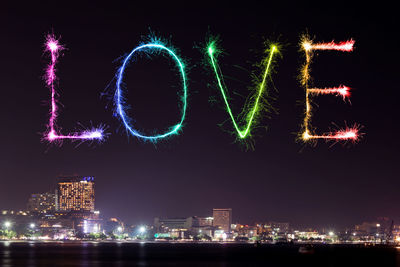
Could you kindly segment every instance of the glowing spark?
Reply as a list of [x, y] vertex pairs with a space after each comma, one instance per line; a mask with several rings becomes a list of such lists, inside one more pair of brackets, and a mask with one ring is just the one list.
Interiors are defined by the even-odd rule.
[[45, 79], [47, 84], [50, 89], [51, 93], [51, 104], [50, 117], [48, 127], [48, 132], [44, 138], [51, 142], [64, 139], [79, 140], [102, 140], [104, 136], [103, 135], [103, 130], [101, 127], [96, 129], [88, 130], [84, 130], [83, 132], [66, 135], [57, 134], [56, 129], [57, 109], [57, 105], [56, 92], [54, 83], [56, 79], [56, 71], [55, 67], [59, 56], [59, 52], [65, 48], [60, 45], [58, 40], [53, 35], [49, 34], [46, 40], [46, 51], [50, 52], [51, 58], [51, 62], [47, 67]]
[[333, 136], [336, 139], [351, 139], [356, 140], [358, 137], [358, 130], [356, 129], [352, 129], [348, 130], [341, 130], [335, 133]]
[[314, 95], [325, 94], [332, 94], [340, 96], [342, 96], [344, 100], [345, 99], [349, 97], [350, 97], [350, 88], [346, 86], [339, 86], [341, 87], [333, 88], [326, 88], [322, 89], [316, 88], [308, 89], [309, 93], [316, 94]]
[[51, 40], [49, 40], [47, 44], [48, 49], [52, 52], [56, 52], [60, 47], [59, 48], [58, 41], [53, 39]]
[[[187, 103], [187, 84], [185, 70], [184, 65], [182, 61], [173, 50], [158, 42], [154, 42], [141, 45], [133, 49], [130, 53], [124, 60], [122, 65], [119, 70], [117, 77], [115, 98], [114, 103], [116, 108], [116, 112], [119, 116], [128, 132], [134, 136], [150, 141], [155, 142], [161, 139], [174, 135], [178, 134], [181, 129], [186, 115]], [[182, 105], [181, 117], [179, 123], [173, 126], [168, 130], [164, 133], [150, 136], [140, 133], [131, 126], [130, 122], [132, 121], [126, 113], [124, 103], [123, 91], [121, 87], [121, 83], [123, 82], [123, 77], [125, 69], [128, 63], [133, 55], [140, 50], [149, 51], [161, 51], [163, 50], [167, 52], [169, 56], [171, 56], [175, 62], [179, 70], [181, 76], [183, 89], [183, 96], [181, 97]]]
[[353, 51], [353, 47], [355, 42], [354, 40], [348, 40], [350, 41], [345, 41], [338, 43], [336, 43], [333, 41], [329, 43], [325, 43], [311, 44], [311, 42], [303, 44], [303, 46], [305, 49], [306, 50], [334, 50], [346, 52], [350, 52]]
[[260, 110], [260, 101], [261, 97], [265, 90], [267, 77], [270, 71], [270, 68], [274, 54], [277, 52], [277, 47], [274, 45], [271, 46], [268, 60], [266, 60], [266, 65], [262, 79], [261, 83], [259, 84], [255, 95], [255, 99], [252, 107], [247, 111], [245, 116], [246, 124], [244, 128], [241, 130], [233, 115], [232, 110], [229, 104], [227, 95], [223, 80], [223, 77], [220, 69], [217, 63], [217, 61], [214, 55], [217, 51], [215, 42], [211, 42], [208, 46], [208, 55], [210, 59], [211, 64], [216, 77], [217, 83], [222, 95], [228, 113], [232, 121], [234, 127], [238, 135], [242, 139], [244, 139], [250, 135], [250, 131], [255, 118], [257, 114]]
[[322, 139], [332, 139], [339, 140], [337, 139], [347, 140], [351, 139], [351, 140], [355, 141], [358, 139], [359, 135], [359, 131], [357, 127], [352, 127], [354, 128], [348, 128], [345, 130], [339, 130], [335, 132], [325, 134], [321, 135], [310, 135], [307, 130], [304, 132], [302, 137], [304, 140], [315, 139], [317, 138]]
[[358, 139], [359, 135], [357, 127], [349, 129], [337, 131], [333, 133], [327, 133], [320, 135], [311, 134], [310, 131], [311, 109], [310, 96], [314, 95], [331, 94], [341, 96], [344, 100], [350, 96], [350, 88], [346, 86], [343, 86], [331, 88], [309, 88], [309, 82], [310, 76], [309, 72], [313, 50], [333, 50], [345, 52], [352, 52], [355, 41], [351, 40], [338, 43], [333, 42], [313, 44], [311, 40], [304, 37], [301, 45], [305, 52], [306, 58], [306, 62], [301, 72], [301, 83], [305, 86], [306, 94], [306, 106], [305, 117], [303, 123], [303, 127], [304, 131], [301, 137], [303, 141], [309, 141], [313, 139], [340, 140], [351, 140], [355, 141]]

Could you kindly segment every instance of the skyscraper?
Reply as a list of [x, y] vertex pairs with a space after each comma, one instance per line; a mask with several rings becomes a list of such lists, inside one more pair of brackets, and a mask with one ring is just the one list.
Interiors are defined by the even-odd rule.
[[39, 213], [46, 214], [44, 213], [54, 212], [56, 208], [55, 206], [56, 202], [56, 197], [54, 193], [46, 192], [47, 193], [36, 194], [32, 194], [28, 201], [27, 207], [29, 212], [34, 213]]
[[94, 188], [94, 177], [67, 176], [69, 177], [59, 177], [57, 185], [56, 207], [58, 211], [77, 211], [94, 212], [95, 193]]
[[232, 210], [231, 208], [219, 209], [214, 208], [213, 211], [213, 226], [217, 227], [227, 233], [229, 233], [231, 230], [232, 216]]

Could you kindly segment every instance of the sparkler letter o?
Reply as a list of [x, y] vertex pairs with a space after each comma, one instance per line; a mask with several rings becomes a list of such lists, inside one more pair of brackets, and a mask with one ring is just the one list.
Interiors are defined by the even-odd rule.
[[[155, 142], [159, 140], [179, 133], [186, 115], [187, 101], [187, 84], [185, 72], [184, 65], [179, 57], [175, 53], [173, 50], [161, 44], [157, 43], [149, 43], [137, 47], [131, 51], [129, 55], [124, 59], [123, 63], [118, 72], [117, 78], [115, 100], [115, 104], [116, 112], [122, 121], [127, 131], [134, 136], [150, 141]], [[183, 91], [183, 95], [181, 98], [182, 106], [181, 117], [179, 123], [173, 126], [168, 130], [162, 134], [152, 135], [151, 136], [142, 134], [133, 128], [130, 123], [131, 120], [125, 111], [123, 92], [121, 85], [123, 81], [123, 77], [125, 69], [129, 62], [132, 56], [137, 52], [146, 49], [155, 50], [159, 50], [167, 52], [169, 56], [171, 56], [175, 62], [179, 70], [182, 82]]]

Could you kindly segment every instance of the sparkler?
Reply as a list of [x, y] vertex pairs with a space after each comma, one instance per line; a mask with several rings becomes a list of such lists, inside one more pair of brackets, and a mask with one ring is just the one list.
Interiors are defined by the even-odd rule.
[[216, 58], [214, 55], [218, 53], [215, 41], [212, 41], [208, 46], [207, 50], [213, 70], [215, 74], [218, 86], [220, 90], [228, 113], [239, 138], [243, 139], [247, 138], [250, 134], [251, 129], [255, 123], [255, 119], [259, 113], [262, 108], [262, 96], [266, 89], [267, 78], [270, 73], [270, 69], [274, 54], [277, 52], [277, 45], [271, 45], [269, 51], [269, 56], [267, 59], [263, 60], [263, 64], [265, 67], [261, 82], [257, 85], [257, 89], [254, 94], [251, 98], [252, 103], [246, 104], [245, 106], [245, 110], [248, 109], [245, 116], [245, 126], [241, 129], [238, 124], [233, 114], [230, 106], [228, 101], [228, 97], [226, 91], [221, 70], [218, 65]]
[[[141, 45], [133, 49], [130, 53], [124, 60], [122, 66], [120, 67], [117, 75], [116, 90], [114, 101], [115, 106], [116, 110], [116, 114], [119, 116], [128, 132], [134, 136], [148, 141], [155, 142], [167, 137], [178, 134], [181, 129], [186, 115], [187, 103], [187, 84], [184, 64], [173, 49], [167, 47], [159, 41], [156, 41]], [[175, 62], [179, 70], [182, 82], [183, 91], [183, 95], [181, 97], [182, 106], [181, 111], [181, 117], [179, 123], [171, 127], [165, 132], [161, 134], [153, 135], [145, 135], [135, 130], [131, 124], [132, 119], [127, 116], [126, 112], [125, 99], [124, 99], [122, 87], [124, 71], [132, 57], [135, 53], [140, 51], [144, 51], [150, 53], [163, 51], [167, 53]]]
[[55, 86], [55, 82], [57, 78], [56, 73], [55, 67], [60, 53], [64, 48], [55, 37], [54, 35], [50, 34], [46, 37], [45, 51], [50, 52], [51, 58], [51, 62], [46, 69], [46, 73], [45, 77], [47, 86], [50, 88], [51, 94], [51, 104], [50, 117], [48, 127], [48, 131], [45, 135], [45, 139], [51, 142], [56, 141], [60, 141], [64, 139], [79, 140], [83, 141], [90, 140], [103, 140], [104, 136], [102, 127], [90, 129], [90, 130], [85, 129], [81, 132], [78, 132], [66, 135], [58, 134], [56, 130], [56, 121], [58, 114], [57, 100]]
[[350, 140], [355, 141], [359, 138], [358, 127], [356, 126], [349, 128], [339, 130], [335, 132], [331, 132], [318, 135], [313, 134], [310, 129], [311, 111], [311, 96], [314, 95], [330, 94], [340, 96], [345, 100], [346, 98], [350, 97], [350, 88], [346, 86], [342, 86], [331, 88], [309, 88], [310, 73], [310, 65], [314, 50], [332, 50], [344, 52], [352, 52], [355, 41], [351, 40], [338, 43], [333, 42], [312, 44], [312, 41], [305, 37], [303, 37], [301, 45], [304, 52], [305, 50], [306, 62], [301, 72], [301, 82], [304, 87], [306, 92], [306, 104], [305, 117], [303, 123], [303, 127], [304, 131], [301, 137], [303, 141], [307, 141], [320, 139], [331, 140]]

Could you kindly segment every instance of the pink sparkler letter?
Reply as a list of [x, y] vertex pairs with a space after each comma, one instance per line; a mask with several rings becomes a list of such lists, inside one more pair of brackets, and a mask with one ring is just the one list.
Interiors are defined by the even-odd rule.
[[46, 46], [45, 51], [50, 52], [51, 58], [51, 62], [48, 66], [46, 70], [46, 76], [45, 74], [46, 83], [49, 88], [51, 92], [51, 104], [50, 117], [48, 126], [48, 130], [45, 135], [45, 139], [51, 142], [56, 141], [60, 141], [64, 139], [79, 140], [83, 141], [90, 140], [102, 140], [104, 136], [102, 128], [94, 128], [90, 130], [83, 130], [82, 132], [78, 132], [66, 135], [59, 134], [56, 130], [57, 108], [57, 101], [56, 96], [57, 94], [55, 89], [56, 71], [55, 67], [60, 53], [64, 48], [55, 37], [53, 34], [49, 34], [46, 39]]

